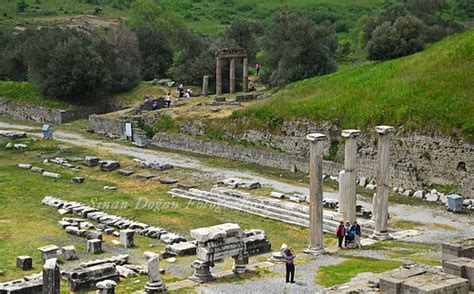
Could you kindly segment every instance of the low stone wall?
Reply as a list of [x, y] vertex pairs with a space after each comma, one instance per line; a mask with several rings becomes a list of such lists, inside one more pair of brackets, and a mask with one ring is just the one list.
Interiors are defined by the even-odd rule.
[[116, 109], [110, 105], [106, 105], [91, 107], [83, 107], [79, 109], [67, 110], [56, 109], [30, 104], [19, 103], [0, 97], [0, 116], [3, 117], [23, 121], [29, 121], [41, 123], [59, 124], [82, 118], [87, 118], [90, 114], [99, 113], [104, 113], [110, 111], [115, 111]]
[[[285, 123], [281, 134], [278, 135], [255, 130], [248, 130], [241, 134], [227, 134], [229, 140], [246, 141], [269, 148], [261, 149], [227, 144], [209, 140], [194, 139], [205, 134], [205, 126], [196, 121], [192, 123], [182, 123], [181, 128], [182, 135], [156, 134], [151, 143], [158, 147], [174, 150], [181, 150], [205, 155], [225, 158], [293, 171], [308, 172], [309, 156], [309, 145], [305, 138], [305, 134], [313, 132], [322, 132], [328, 135], [329, 139], [325, 145], [326, 155], [334, 142], [338, 143], [336, 157], [339, 162], [343, 161], [344, 142], [340, 136], [340, 129], [328, 124], [320, 126], [306, 123]], [[390, 186], [395, 187], [401, 187], [405, 189], [421, 189], [424, 184], [432, 184], [453, 185], [461, 195], [467, 198], [474, 198], [474, 156], [474, 145], [468, 142], [456, 141], [454, 139], [437, 134], [430, 136], [417, 133], [405, 133], [398, 131], [394, 136], [391, 152], [391, 173]], [[359, 177], [363, 176], [371, 180], [376, 180], [376, 166], [377, 144], [374, 134], [364, 133], [358, 140], [357, 173]], [[125, 121], [97, 116], [91, 116], [90, 120], [92, 129], [99, 133], [123, 136], [123, 126]], [[325, 161], [323, 169], [325, 174], [337, 176], [343, 165], [332, 161]], [[282, 150], [280, 152], [270, 151], [270, 149]]]

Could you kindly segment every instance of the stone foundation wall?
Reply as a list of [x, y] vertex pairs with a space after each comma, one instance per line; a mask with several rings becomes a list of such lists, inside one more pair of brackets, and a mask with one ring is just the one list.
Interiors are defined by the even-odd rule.
[[118, 110], [111, 105], [105, 105], [90, 107], [83, 107], [79, 109], [69, 110], [64, 110], [56, 109], [30, 104], [17, 103], [7, 99], [0, 97], [0, 117], [8, 118], [23, 121], [29, 121], [41, 123], [59, 124], [82, 118], [87, 118], [90, 114], [97, 113], [103, 113]]
[[[329, 124], [318, 125], [304, 121], [284, 123], [281, 132], [277, 134], [263, 131], [251, 130], [236, 134], [228, 132], [225, 139], [250, 142], [256, 145], [269, 147], [265, 149], [226, 144], [213, 141], [192, 138], [205, 135], [205, 124], [198, 121], [181, 122], [181, 129], [182, 135], [157, 134], [153, 139], [151, 144], [162, 148], [186, 151], [206, 155], [226, 158], [294, 171], [308, 172], [309, 154], [309, 145], [305, 138], [306, 134], [314, 132], [321, 132], [327, 134], [329, 139], [325, 144], [326, 156], [331, 148], [337, 150], [331, 161], [325, 161], [324, 168], [324, 174], [336, 176], [342, 168], [344, 143], [340, 135], [341, 130], [333, 125]], [[474, 145], [468, 142], [457, 141], [451, 138], [437, 134], [429, 135], [412, 132], [404, 132], [398, 129], [394, 136], [391, 152], [391, 175], [390, 186], [395, 187], [402, 187], [406, 189], [419, 189], [424, 184], [430, 184], [453, 185], [458, 192], [466, 198], [474, 198]], [[376, 166], [377, 144], [374, 132], [370, 133], [364, 132], [358, 141], [357, 175], [366, 177], [370, 180], [376, 180]], [[122, 135], [124, 121], [92, 115], [90, 119], [92, 129], [99, 133], [107, 134]]]
[[125, 123], [127, 121], [119, 119], [106, 117], [104, 116], [90, 115], [89, 118], [90, 129], [91, 129], [96, 133], [111, 136], [125, 137]]

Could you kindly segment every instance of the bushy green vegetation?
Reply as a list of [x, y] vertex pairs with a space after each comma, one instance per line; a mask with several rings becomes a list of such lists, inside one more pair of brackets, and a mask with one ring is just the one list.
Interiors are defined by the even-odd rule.
[[448, 37], [424, 51], [411, 56], [381, 63], [367, 63], [360, 65], [342, 68], [334, 74], [304, 80], [290, 85], [268, 100], [234, 113], [232, 118], [240, 118], [251, 126], [265, 127], [269, 118], [281, 118], [287, 120], [298, 118], [305, 118], [315, 121], [330, 121], [343, 128], [365, 128], [380, 124], [386, 124], [398, 126], [403, 125], [405, 129], [442, 130], [445, 134], [462, 136], [470, 140], [474, 140], [474, 78], [472, 71], [474, 56], [474, 29], [464, 33]]

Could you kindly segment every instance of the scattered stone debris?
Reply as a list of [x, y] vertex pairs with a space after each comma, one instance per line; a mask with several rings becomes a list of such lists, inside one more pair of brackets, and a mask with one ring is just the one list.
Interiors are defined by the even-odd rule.
[[196, 242], [192, 241], [190, 242], [181, 242], [173, 244], [166, 246], [164, 257], [179, 256], [184, 256], [195, 255], [197, 246], [196, 247]]
[[178, 185], [179, 188], [185, 189], [189, 189], [196, 188], [197, 186], [197, 185], [190, 183], [183, 182], [179, 182]]
[[5, 145], [5, 149], [7, 150], [11, 150], [13, 147], [13, 143], [9, 142]]
[[115, 294], [115, 288], [117, 284], [115, 281], [111, 280], [104, 280], [97, 283], [96, 284], [96, 288], [98, 289], [97, 294]]
[[160, 181], [160, 183], [165, 184], [174, 184], [178, 182], [178, 180], [177, 179], [169, 178], [162, 178], [158, 181]]
[[233, 188], [240, 188], [249, 190], [259, 188], [261, 187], [261, 184], [257, 181], [247, 181], [242, 179], [236, 178], [227, 178], [229, 179], [225, 179], [220, 182], [221, 183], [228, 187]]
[[52, 178], [59, 179], [61, 178], [61, 175], [57, 173], [55, 173], [44, 171], [42, 174], [43, 176]]
[[129, 176], [136, 172], [135, 170], [130, 168], [125, 168], [127, 169], [120, 169], [116, 172], [120, 175], [127, 176]]
[[105, 186], [104, 185], [103, 190], [117, 190], [117, 187], [115, 186]]
[[85, 179], [85, 178], [80, 176], [76, 176], [76, 177], [71, 178], [71, 183], [74, 183], [72, 184], [77, 183], [77, 184], [79, 183], [83, 183]]
[[246, 252], [251, 256], [252, 256], [264, 253], [271, 252], [271, 245], [270, 241], [266, 237], [264, 230], [254, 229], [250, 230], [244, 230], [242, 239], [245, 244]]
[[16, 267], [23, 270], [31, 270], [33, 261], [31, 256], [17, 256], [16, 261]]
[[474, 259], [474, 237], [466, 238], [462, 240], [454, 241], [456, 242], [446, 243], [442, 244], [442, 261], [449, 261], [460, 257], [464, 257]]
[[26, 132], [14, 131], [2, 131], [4, 130], [0, 131], [0, 137], [5, 137], [11, 139], [27, 138], [26, 137]]
[[47, 245], [39, 248], [38, 249], [41, 253], [43, 263], [47, 260], [53, 258], [57, 258], [57, 252], [59, 248], [58, 246], [54, 245]]
[[90, 167], [94, 167], [98, 165], [99, 165], [100, 158], [93, 156], [86, 156], [84, 159], [83, 165]]
[[31, 170], [32, 172], [42, 174], [44, 171], [44, 169], [39, 167], [33, 166], [32, 165]]
[[100, 167], [101, 171], [104, 171], [109, 172], [120, 168], [120, 164], [118, 161], [112, 160], [104, 160], [100, 162]]
[[147, 263], [148, 273], [148, 280], [145, 286], [145, 289], [147, 293], [162, 293], [166, 291], [166, 288], [160, 277], [160, 275], [162, 272], [160, 268], [160, 256], [152, 256], [152, 257], [148, 259], [148, 265]]
[[111, 280], [119, 283], [119, 274], [114, 263], [101, 263], [83, 267], [83, 266], [76, 268], [63, 272], [63, 277], [67, 280], [70, 291], [89, 291], [95, 289], [97, 283], [104, 280]]
[[36, 294], [43, 293], [43, 273], [38, 273], [32, 275], [23, 277], [23, 278], [3, 283], [0, 283], [0, 293], [29, 293]]
[[148, 180], [155, 177], [156, 175], [157, 174], [149, 173], [142, 173], [140, 174], [136, 174], [135, 177], [139, 179]]
[[128, 229], [123, 229], [125, 230], [120, 230], [120, 241], [121, 243], [125, 248], [129, 248], [134, 247], [134, 237], [135, 231]]
[[76, 251], [75, 246], [71, 245], [72, 246], [66, 246], [62, 247], [62, 256], [66, 261], [71, 260], [77, 259]]
[[[177, 243], [186, 240], [185, 238], [177, 234], [171, 233], [162, 228], [150, 226], [144, 223], [105, 213], [94, 208], [74, 201], [66, 201], [50, 196], [45, 196], [42, 201], [43, 204], [59, 209], [63, 209], [69, 212], [89, 219], [97, 222], [104, 226], [103, 228], [110, 228], [114, 227], [123, 230], [128, 229], [137, 232], [138, 234], [152, 238], [158, 238], [167, 244]], [[59, 223], [68, 230], [70, 230], [79, 236], [83, 236], [85, 230], [78, 229], [80, 225], [85, 220], [69, 218], [63, 218], [62, 222]], [[113, 236], [120, 236], [119, 232], [114, 231]]]
[[31, 169], [32, 167], [32, 165], [30, 164], [24, 164], [20, 163], [19, 165], [18, 163], [18, 167], [24, 169]]

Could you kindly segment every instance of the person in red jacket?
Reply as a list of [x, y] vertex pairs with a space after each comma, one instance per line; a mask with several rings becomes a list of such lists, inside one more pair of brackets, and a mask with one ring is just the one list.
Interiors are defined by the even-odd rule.
[[342, 245], [345, 233], [344, 222], [345, 221], [340, 221], [340, 223], [337, 228], [336, 231], [336, 235], [338, 239], [338, 247], [341, 248], [342, 248]]

